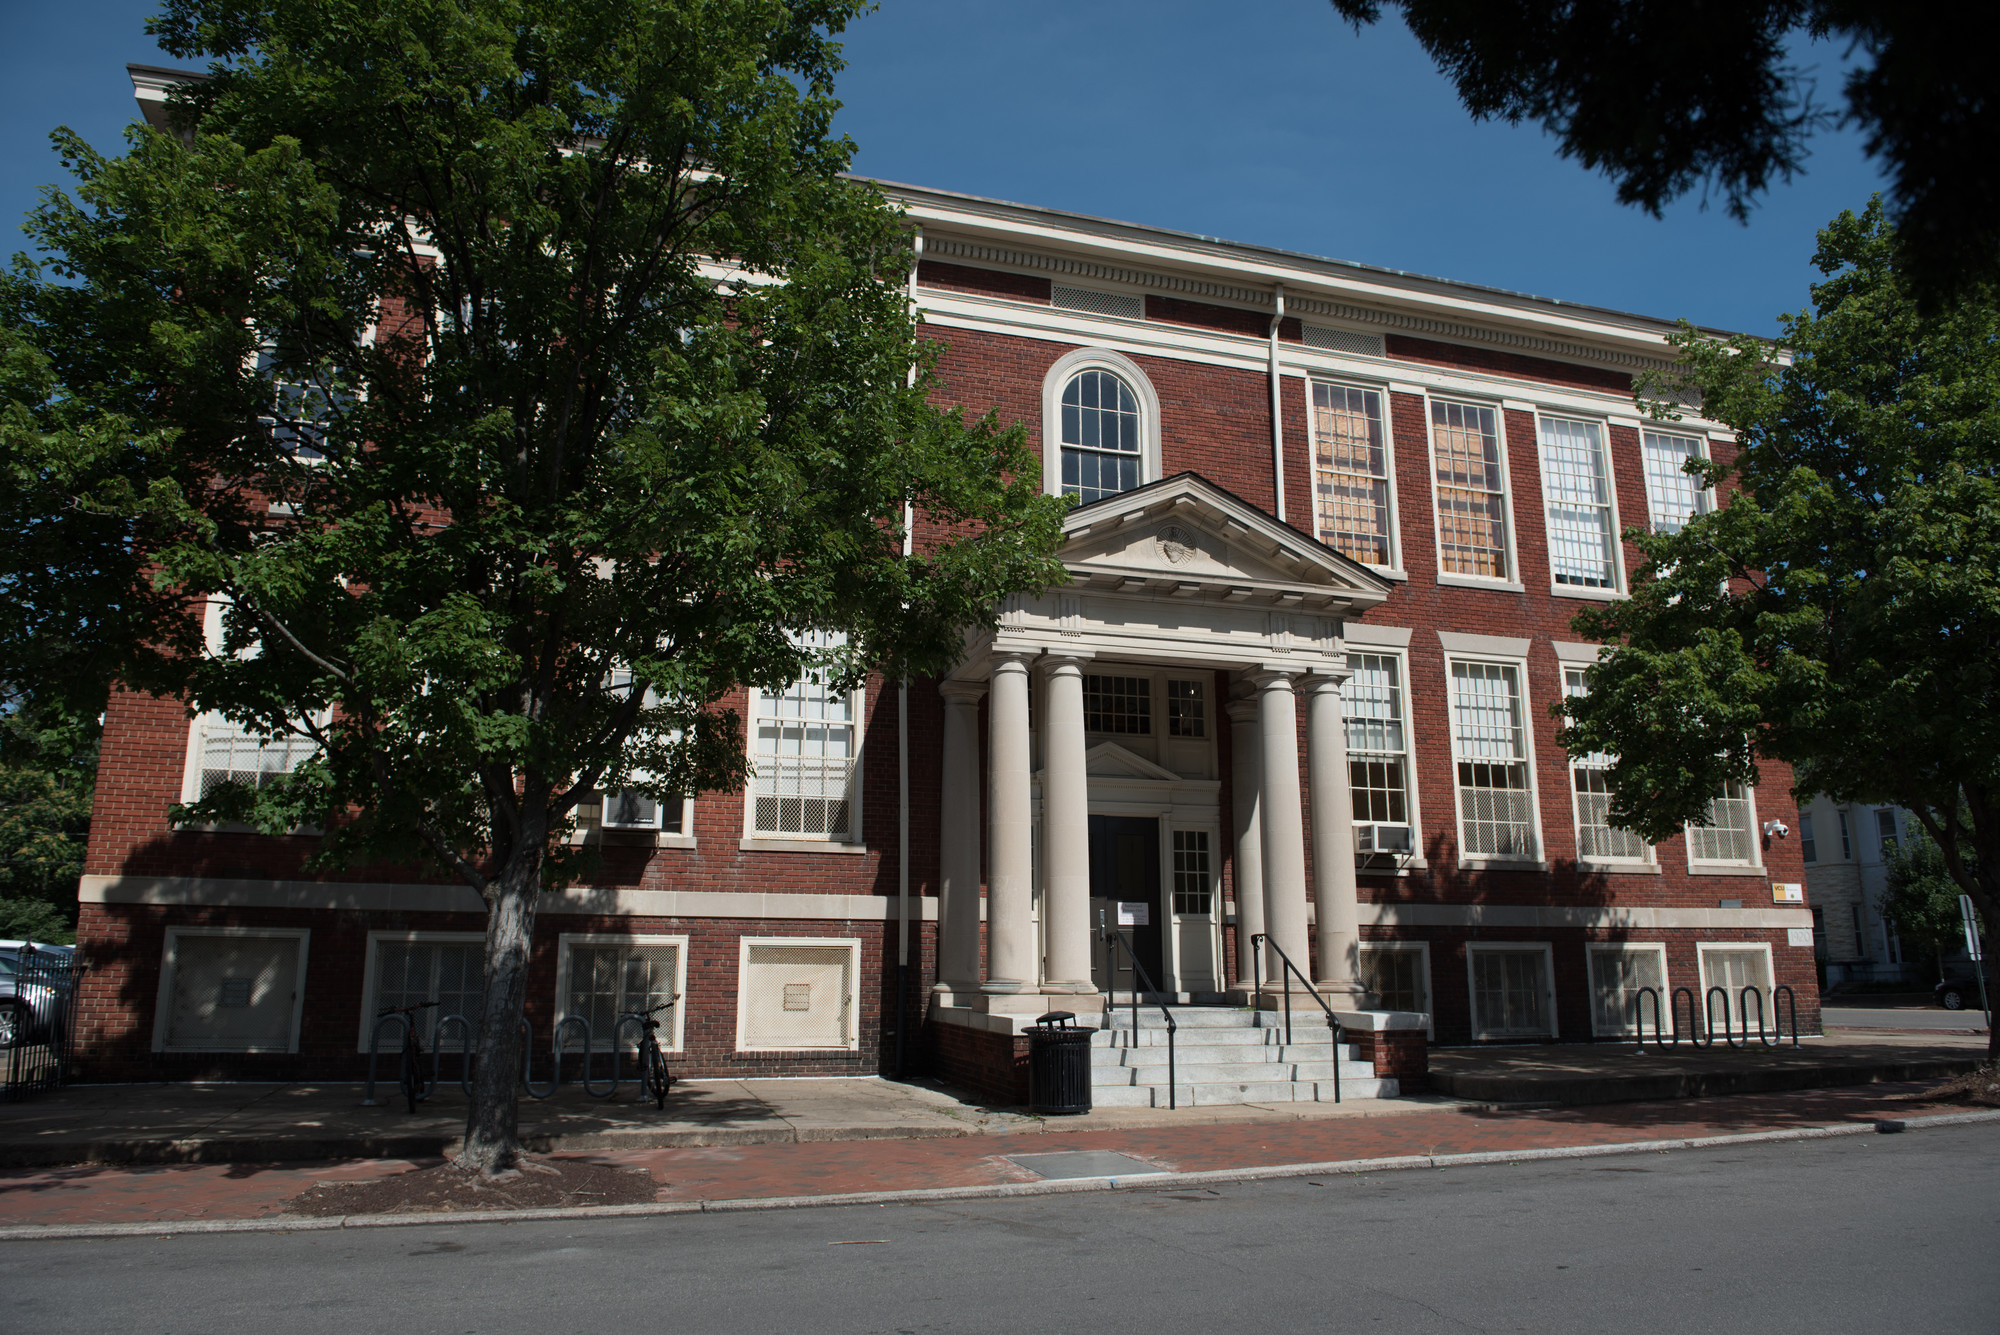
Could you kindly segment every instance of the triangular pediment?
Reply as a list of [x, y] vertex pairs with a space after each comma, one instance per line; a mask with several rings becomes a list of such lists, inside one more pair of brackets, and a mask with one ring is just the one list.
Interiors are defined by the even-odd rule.
[[1178, 782], [1181, 776], [1115, 743], [1105, 742], [1089, 748], [1085, 754], [1085, 767], [1088, 775], [1095, 778], [1156, 780]]
[[1077, 582], [1095, 586], [1137, 588], [1188, 595], [1204, 592], [1237, 600], [1246, 596], [1363, 610], [1384, 600], [1390, 584], [1378, 574], [1194, 473], [1184, 473], [1073, 509], [1065, 521], [1065, 541], [1060, 555]]

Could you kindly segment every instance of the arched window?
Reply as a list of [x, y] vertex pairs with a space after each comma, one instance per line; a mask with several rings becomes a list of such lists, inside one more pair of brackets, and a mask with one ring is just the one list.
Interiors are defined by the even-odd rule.
[[1070, 378], [1061, 397], [1061, 493], [1085, 503], [1139, 486], [1142, 481], [1143, 442], [1140, 403], [1129, 386], [1111, 371], [1087, 368]]

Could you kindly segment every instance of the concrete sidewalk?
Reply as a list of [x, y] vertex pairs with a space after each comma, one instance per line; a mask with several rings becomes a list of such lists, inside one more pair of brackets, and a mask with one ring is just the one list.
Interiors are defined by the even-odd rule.
[[[521, 1127], [527, 1145], [538, 1152], [576, 1153], [700, 1146], [740, 1146], [883, 1139], [920, 1140], [1033, 1133], [1277, 1123], [1406, 1115], [1466, 1101], [1484, 1105], [1579, 1105], [1940, 1079], [1975, 1067], [1983, 1056], [1983, 1038], [1848, 1035], [1837, 1039], [1807, 1038], [1801, 1048], [1677, 1048], [1640, 1054], [1629, 1043], [1432, 1049], [1433, 1094], [1381, 1100], [1104, 1109], [1081, 1116], [1044, 1119], [1021, 1110], [983, 1107], [932, 1081], [878, 1078], [678, 1081], [662, 1111], [628, 1085], [606, 1101], [570, 1085], [548, 1100], [521, 1099]], [[405, 1112], [392, 1084], [378, 1087], [379, 1107], [363, 1106], [359, 1084], [213, 1084], [81, 1085], [14, 1104], [0, 1104], [0, 1168], [65, 1164], [262, 1163], [379, 1158], [433, 1158], [455, 1153], [465, 1124], [465, 1100], [455, 1085], [442, 1085], [414, 1116]]]
[[[1085, 1130], [1387, 1115], [1449, 1101], [1436, 1099], [1360, 1100], [1343, 1104], [1277, 1103], [1166, 1109], [1119, 1108], [1054, 1119], [968, 1103], [934, 1082], [860, 1078], [677, 1081], [662, 1111], [628, 1086], [604, 1101], [571, 1085], [547, 1100], [520, 1100], [523, 1139], [534, 1151], [568, 1153], [685, 1146], [737, 1146], [881, 1139], [914, 1140], [1038, 1132], [1047, 1128]], [[377, 1088], [381, 1106], [363, 1106], [360, 1086], [213, 1084], [77, 1086], [0, 1109], [0, 1168], [63, 1164], [262, 1163], [359, 1158], [427, 1158], [456, 1153], [466, 1118], [466, 1100], [456, 1086], [444, 1085], [411, 1116], [392, 1088]]]
[[1125, 1178], [1151, 1189], [1198, 1190], [1207, 1182], [1618, 1153], [1666, 1153], [1710, 1144], [1811, 1138], [1922, 1126], [1928, 1117], [1984, 1124], [2000, 1146], [2000, 1112], [1930, 1102], [1927, 1085], [1875, 1087], [1561, 1110], [1498, 1112], [1464, 1105], [1412, 1107], [1397, 1116], [1272, 1120], [1219, 1132], [1215, 1126], [1171, 1125], [1065, 1132], [1056, 1123], [1046, 1135], [857, 1140], [619, 1150], [573, 1157], [647, 1173], [655, 1185], [650, 1204], [531, 1211], [303, 1217], [291, 1203], [318, 1183], [372, 1181], [428, 1165], [424, 1160], [384, 1159], [320, 1165], [180, 1164], [150, 1167], [79, 1166], [0, 1171], [0, 1239], [193, 1232], [238, 1228], [312, 1229], [549, 1217], [573, 1218], [987, 1197], [1112, 1186]]

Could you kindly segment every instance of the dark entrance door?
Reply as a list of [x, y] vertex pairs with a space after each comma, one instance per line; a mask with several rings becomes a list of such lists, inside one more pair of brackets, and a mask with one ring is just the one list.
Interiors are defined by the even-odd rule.
[[[1162, 910], [1158, 818], [1091, 815], [1089, 821], [1092, 908], [1103, 910], [1111, 925], [1121, 925], [1120, 905], [1125, 906], [1125, 917], [1143, 922], [1126, 922], [1122, 927], [1140, 962], [1157, 986], [1167, 987], [1163, 950], [1165, 927]], [[1115, 977], [1098, 979], [1099, 986], [1122, 990], [1133, 986], [1128, 965], [1120, 953]]]

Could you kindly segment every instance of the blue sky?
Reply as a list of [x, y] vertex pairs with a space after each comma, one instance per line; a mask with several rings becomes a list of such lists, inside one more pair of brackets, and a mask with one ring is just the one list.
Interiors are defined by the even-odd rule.
[[[1657, 221], [1614, 202], [1610, 183], [1558, 158], [1538, 128], [1472, 124], [1449, 86], [1393, 17], [1357, 37], [1319, 0], [888, 0], [850, 30], [840, 127], [858, 142], [857, 170], [880, 177], [1179, 229], [1751, 332], [1775, 333], [1775, 315], [1806, 304], [1814, 230], [1845, 208], [1859, 208], [1880, 182], [1851, 132], [1816, 137], [1806, 175], [1766, 196], [1747, 227], [1689, 197]], [[46, 131], [64, 122], [108, 150], [134, 115], [125, 62], [171, 64], [141, 32], [157, 0], [0, 0], [8, 40], [0, 56], [0, 212], [10, 234], [41, 186], [61, 177]], [[1837, 93], [1838, 50], [1802, 48], [1800, 63], [1819, 65], [1824, 94]]]

